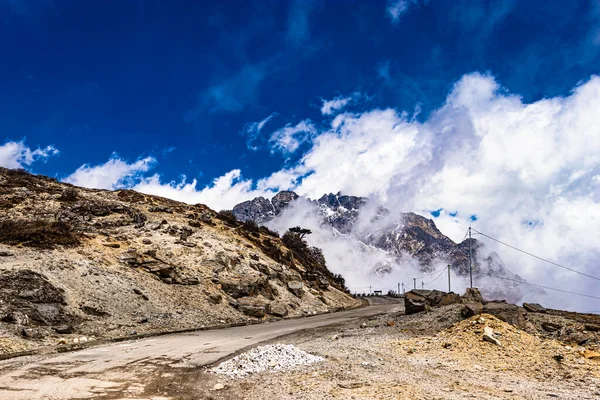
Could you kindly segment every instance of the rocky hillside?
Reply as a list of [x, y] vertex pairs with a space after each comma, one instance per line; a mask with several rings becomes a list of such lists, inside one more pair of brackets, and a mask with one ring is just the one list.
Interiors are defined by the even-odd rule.
[[354, 306], [358, 303], [344, 292], [343, 282], [331, 274], [320, 260], [295, 257], [275, 233], [252, 224], [243, 224], [227, 214], [219, 214], [203, 205], [189, 205], [128, 190], [110, 191], [77, 188], [46, 177], [31, 175], [25, 172], [0, 168], [0, 352], [20, 350], [66, 340], [125, 336], [158, 331], [168, 331], [322, 313]]
[[[367, 245], [383, 250], [395, 258], [396, 264], [400, 265], [409, 258], [417, 261], [425, 273], [433, 271], [435, 261], [451, 264], [453, 270], [459, 275], [465, 276], [469, 273], [468, 262], [469, 239], [457, 244], [439, 231], [432, 220], [410, 212], [394, 215], [388, 210], [382, 207], [368, 207], [369, 199], [362, 197], [343, 195], [339, 193], [323, 195], [319, 200], [302, 199], [311, 203], [325, 225], [330, 226], [338, 233], [354, 237], [358, 246]], [[236, 205], [232, 210], [238, 219], [245, 221], [250, 220], [262, 223], [266, 223], [280, 215], [294, 201], [301, 199], [295, 192], [281, 191], [270, 200], [260, 197]], [[474, 265], [474, 274], [479, 277], [492, 274], [517, 279], [521, 277], [510, 272], [498, 254], [486, 251], [482, 243], [473, 238], [471, 242]], [[488, 298], [505, 298], [514, 302], [518, 301], [521, 295], [517, 285], [503, 283], [500, 288], [482, 288]], [[368, 210], [371, 222], [365, 225], [359, 223], [363, 210]], [[375, 272], [380, 274], [390, 270], [390, 265], [380, 265]]]

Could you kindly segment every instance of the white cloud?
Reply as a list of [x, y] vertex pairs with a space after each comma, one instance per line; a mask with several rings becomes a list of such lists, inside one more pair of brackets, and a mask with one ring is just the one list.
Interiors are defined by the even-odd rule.
[[[507, 93], [492, 76], [474, 73], [463, 76], [454, 86], [443, 105], [422, 123], [395, 109], [376, 109], [360, 113], [343, 113], [336, 116], [325, 129], [320, 130], [309, 120], [279, 130], [270, 138], [274, 149], [286, 152], [297, 151], [301, 143], [312, 143], [298, 163], [257, 181], [243, 179], [239, 170], [232, 170], [203, 189], [196, 189], [196, 181], [161, 183], [157, 175], [143, 179], [135, 189], [192, 203], [202, 202], [216, 209], [229, 208], [240, 202], [260, 195], [268, 197], [274, 189], [291, 189], [313, 198], [333, 191], [376, 198], [393, 211], [415, 211], [430, 217], [429, 210], [443, 209], [435, 221], [441, 230], [456, 241], [461, 241], [472, 215], [476, 215], [475, 228], [516, 246], [573, 268], [595, 275], [600, 256], [597, 228], [600, 223], [600, 115], [596, 110], [600, 100], [600, 77], [594, 76], [574, 89], [569, 95], [526, 103], [517, 95]], [[497, 251], [513, 271], [529, 281], [576, 292], [593, 294], [600, 289], [596, 281], [551, 266], [480, 237], [490, 249]], [[578, 298], [548, 291], [549, 295], [540, 300], [554, 307], [586, 307]]]
[[397, 23], [400, 19], [403, 14], [406, 13], [409, 7], [409, 0], [394, 0], [392, 1], [388, 1], [388, 5], [386, 9], [387, 14], [391, 19], [393, 23]]
[[257, 122], [247, 123], [243, 128], [241, 133], [246, 139], [247, 148], [254, 151], [258, 150], [259, 146], [260, 138], [260, 134], [265, 125], [273, 119], [277, 114], [273, 113], [261, 121]]
[[48, 146], [44, 148], [40, 148], [33, 150], [22, 141], [19, 142], [9, 141], [0, 146], [0, 166], [13, 169], [16, 168], [24, 168], [32, 164], [37, 161], [45, 161], [51, 156], [56, 155], [60, 152], [52, 146]]
[[321, 113], [324, 115], [330, 115], [339, 110], [343, 109], [352, 99], [352, 97], [336, 97], [335, 99], [327, 101], [323, 99], [322, 102], [323, 104], [321, 108]]
[[[341, 191], [345, 193], [375, 197], [396, 211], [419, 211], [428, 217], [428, 210], [445, 209], [435, 223], [456, 241], [461, 240], [471, 215], [478, 215], [477, 229], [546, 257], [596, 275], [592, 268], [600, 259], [597, 248], [597, 227], [600, 223], [600, 197], [597, 178], [600, 173], [600, 117], [595, 108], [600, 101], [600, 77], [594, 77], [577, 87], [570, 96], [545, 99], [529, 104], [503, 90], [493, 77], [476, 73], [466, 75], [455, 85], [443, 106], [422, 123], [392, 109], [373, 110], [359, 114], [346, 113], [338, 115], [328, 129], [313, 137], [313, 147], [303, 155], [300, 164], [284, 173], [288, 182], [298, 182], [293, 189], [300, 193], [314, 198], [325, 193]], [[490, 242], [490, 247], [498, 251], [516, 273], [530, 280], [569, 290], [591, 293], [598, 289], [594, 281], [551, 267]], [[553, 296], [545, 301], [565, 300], [564, 296]]]
[[[328, 116], [332, 115], [337, 112], [341, 110], [351, 103], [356, 102], [362, 98], [363, 96], [360, 92], [357, 91], [346, 97], [342, 96], [339, 96], [331, 100], [322, 99], [321, 113]], [[368, 99], [368, 97], [364, 95], [364, 99]]]
[[315, 127], [309, 119], [299, 122], [297, 125], [293, 126], [289, 124], [282, 128], [274, 132], [271, 136], [270, 141], [273, 151], [279, 151], [283, 153], [293, 153], [305, 142], [310, 140], [317, 131]]
[[253, 180], [244, 180], [239, 169], [235, 169], [217, 178], [209, 185], [200, 190], [197, 189], [197, 182], [195, 179], [187, 184], [185, 176], [180, 182], [175, 182], [161, 183], [160, 176], [156, 174], [150, 177], [145, 178], [139, 183], [132, 188], [144, 193], [156, 195], [169, 198], [191, 204], [202, 203], [216, 210], [227, 209], [231, 209], [235, 205], [243, 201], [259, 196], [271, 197], [274, 193], [263, 186], [263, 189], [253, 189]]
[[62, 181], [83, 187], [92, 188], [107, 189], [112, 190], [123, 187], [128, 187], [132, 185], [136, 179], [140, 179], [144, 172], [149, 171], [156, 161], [153, 157], [147, 157], [132, 163], [126, 161], [113, 154], [109, 160], [105, 163], [100, 165], [92, 166], [85, 164], [81, 166], [74, 172]]

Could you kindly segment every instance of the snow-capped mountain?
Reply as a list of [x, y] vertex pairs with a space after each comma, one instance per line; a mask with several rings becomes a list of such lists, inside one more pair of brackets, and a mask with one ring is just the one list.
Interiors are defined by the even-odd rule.
[[[252, 220], [260, 224], [265, 224], [281, 215], [294, 202], [300, 199], [312, 205], [317, 213], [322, 219], [322, 225], [331, 227], [335, 235], [343, 235], [355, 241], [358, 252], [367, 247], [383, 250], [399, 265], [410, 260], [416, 260], [423, 273], [432, 272], [440, 262], [449, 264], [456, 274], [466, 276], [470, 272], [468, 259], [469, 239], [457, 244], [439, 231], [432, 220], [411, 212], [393, 215], [389, 210], [369, 203], [368, 198], [338, 194], [327, 194], [316, 200], [305, 199], [290, 191], [283, 191], [276, 194], [271, 200], [260, 197], [238, 204], [233, 208], [233, 212], [240, 221]], [[475, 276], [495, 275], [520, 280], [519, 276], [509, 271], [500, 257], [494, 252], [487, 252], [484, 245], [475, 239], [471, 239]], [[481, 289], [491, 297], [500, 297], [515, 301], [520, 297], [519, 285], [506, 281], [502, 281], [501, 289], [492, 289], [500, 285], [491, 285], [489, 290]], [[382, 274], [391, 269], [380, 265], [373, 273]], [[363, 213], [368, 213], [366, 224]]]

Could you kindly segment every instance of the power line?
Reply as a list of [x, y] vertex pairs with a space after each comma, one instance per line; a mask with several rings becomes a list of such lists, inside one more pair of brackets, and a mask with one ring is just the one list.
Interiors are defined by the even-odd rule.
[[515, 282], [523, 284], [525, 284], [549, 290], [552, 290], [565, 293], [570, 294], [586, 297], [600, 300], [600, 297], [589, 295], [573, 292], [561, 289], [554, 288], [548, 287], [542, 285], [536, 284], [531, 283], [520, 280], [513, 279], [494, 275], [487, 275], [489, 276], [497, 278]]
[[461, 243], [465, 241], [465, 240], [468, 235], [469, 229], [467, 229], [465, 234], [461, 242]]
[[426, 282], [425, 285], [428, 285], [434, 282], [445, 273], [447, 268], [444, 268], [441, 272], [436, 278], [429, 282]]
[[436, 270], [433, 271], [423, 276], [415, 278], [413, 279], [421, 279], [425, 278], [430, 277], [436, 273], [442, 271], [446, 270], [447, 267], [443, 267], [442, 269]]
[[600, 278], [591, 275], [565, 266], [538, 256], [501, 241], [488, 235], [474, 229], [472, 230], [479, 234], [497, 242], [518, 251], [535, 258], [540, 260], [570, 271], [590, 278], [600, 281]]

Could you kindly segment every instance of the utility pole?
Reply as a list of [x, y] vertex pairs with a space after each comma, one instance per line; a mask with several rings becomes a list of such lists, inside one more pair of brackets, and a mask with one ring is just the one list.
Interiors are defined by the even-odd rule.
[[398, 289], [397, 290], [397, 294], [400, 295], [400, 283], [397, 284]]
[[416, 291], [417, 286], [416, 288], [416, 278], [413, 278], [414, 284], [414, 288]]
[[422, 282], [422, 290], [424, 290], [424, 282]]
[[470, 287], [473, 288], [472, 269], [472, 246], [471, 242], [472, 242], [471, 230], [471, 226], [470, 225], [468, 230], [469, 238], [469, 267], [470, 283]]
[[450, 269], [451, 265], [449, 263], [448, 265], [448, 293], [452, 292], [451, 291], [451, 276]]

